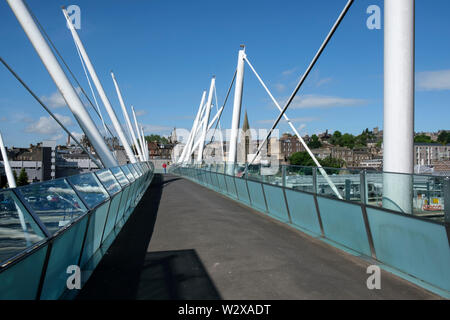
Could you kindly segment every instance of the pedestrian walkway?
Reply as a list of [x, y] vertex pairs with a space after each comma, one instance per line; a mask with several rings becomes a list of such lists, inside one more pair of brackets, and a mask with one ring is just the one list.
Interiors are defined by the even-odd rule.
[[293, 229], [217, 193], [185, 179], [171, 175], [158, 175], [155, 179], [133, 214], [79, 295], [78, 299], [379, 299], [438, 299], [439, 297], [392, 274], [381, 271], [381, 290], [369, 290], [366, 285], [368, 262]]

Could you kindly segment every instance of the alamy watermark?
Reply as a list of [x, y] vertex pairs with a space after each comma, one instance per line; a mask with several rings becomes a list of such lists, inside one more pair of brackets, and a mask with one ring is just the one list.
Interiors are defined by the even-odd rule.
[[[73, 25], [75, 29], [81, 29], [81, 10], [79, 6], [77, 5], [69, 5], [66, 9], [67, 12], [71, 22]], [[69, 25], [67, 21], [67, 28], [69, 28]]]
[[371, 265], [367, 267], [366, 273], [371, 275], [367, 278], [366, 284], [368, 289], [370, 290], [377, 289], [377, 290], [381, 289], [381, 270], [379, 266], [375, 265]]
[[381, 29], [381, 10], [379, 6], [377, 5], [371, 5], [367, 8], [366, 13], [370, 15], [367, 19], [366, 21], [366, 25], [369, 30], [377, 30]]
[[69, 290], [71, 290], [75, 289], [80, 290], [81, 288], [81, 270], [79, 266], [75, 265], [71, 265], [67, 267], [66, 273], [69, 274], [69, 275], [66, 281], [66, 285]]

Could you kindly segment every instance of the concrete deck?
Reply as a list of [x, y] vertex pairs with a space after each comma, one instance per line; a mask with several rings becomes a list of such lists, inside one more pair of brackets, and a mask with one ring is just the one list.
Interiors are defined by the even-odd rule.
[[182, 178], [167, 175], [163, 178], [156, 178], [131, 217], [79, 295], [78, 299], [319, 299], [438, 299], [440, 297], [382, 270], [380, 290], [368, 290], [366, 286], [368, 262], [344, 252], [280, 223], [208, 189]]

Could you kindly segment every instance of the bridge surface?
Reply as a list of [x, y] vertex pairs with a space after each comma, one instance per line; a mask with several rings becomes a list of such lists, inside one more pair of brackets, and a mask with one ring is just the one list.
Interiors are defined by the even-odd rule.
[[439, 299], [439, 297], [390, 273], [381, 271], [381, 290], [368, 290], [366, 284], [368, 262], [291, 228], [219, 194], [180, 177], [168, 175], [163, 177], [157, 175], [133, 214], [79, 294], [77, 299]]

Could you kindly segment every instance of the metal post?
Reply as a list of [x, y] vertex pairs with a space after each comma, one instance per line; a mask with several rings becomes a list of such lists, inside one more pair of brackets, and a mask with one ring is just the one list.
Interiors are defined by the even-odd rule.
[[136, 163], [136, 159], [120, 124], [108, 98], [99, 79], [81, 40], [80, 39], [69, 17], [65, 8], [63, 6], [62, 10], [64, 15], [66, 19], [76, 45], [78, 48], [85, 63], [91, 77], [107, 112], [123, 146], [128, 157], [132, 163]]
[[209, 91], [208, 96], [205, 113], [203, 126], [202, 133], [200, 140], [199, 148], [197, 158], [197, 162], [201, 163], [203, 159], [203, 152], [206, 139], [207, 130], [207, 126], [208, 126], [211, 107], [213, 97], [213, 93], [215, 85], [215, 76], [213, 76], [211, 82]]
[[313, 192], [317, 194], [318, 192], [317, 175], [317, 169], [318, 168], [314, 167], [312, 169], [313, 186]]
[[351, 180], [349, 179], [345, 179], [345, 200], [350, 201], [351, 182]]
[[[385, 0], [384, 5], [385, 22], [384, 29], [384, 116], [383, 139], [384, 146], [383, 159], [383, 171], [410, 174], [414, 174], [414, 70], [415, 6], [415, 0]], [[383, 174], [383, 207], [401, 211], [407, 213], [412, 213], [412, 177], [407, 175]]]
[[233, 164], [237, 161], [237, 151], [238, 135], [240, 119], [242, 100], [243, 89], [244, 73], [244, 66], [245, 48], [242, 44], [239, 51], [237, 64], [237, 68], [235, 88], [233, 110], [230, 140], [228, 156], [228, 163]]
[[368, 202], [368, 188], [366, 176], [366, 170], [364, 170], [360, 172], [360, 195], [361, 201], [363, 204], [367, 204]]
[[450, 177], [446, 177], [443, 182], [443, 190], [444, 196], [443, 194], [444, 202], [444, 214], [445, 228], [446, 228], [449, 245], [450, 245]]
[[286, 187], [286, 166], [284, 165], [280, 166], [282, 167], [282, 186], [285, 187]]
[[45, 40], [26, 6], [22, 0], [7, 0], [8, 3], [32, 44], [63, 97], [81, 128], [86, 135], [105, 167], [113, 167], [119, 165], [104, 141], [102, 136], [83, 104], [78, 95], [60, 65], [48, 44]]

